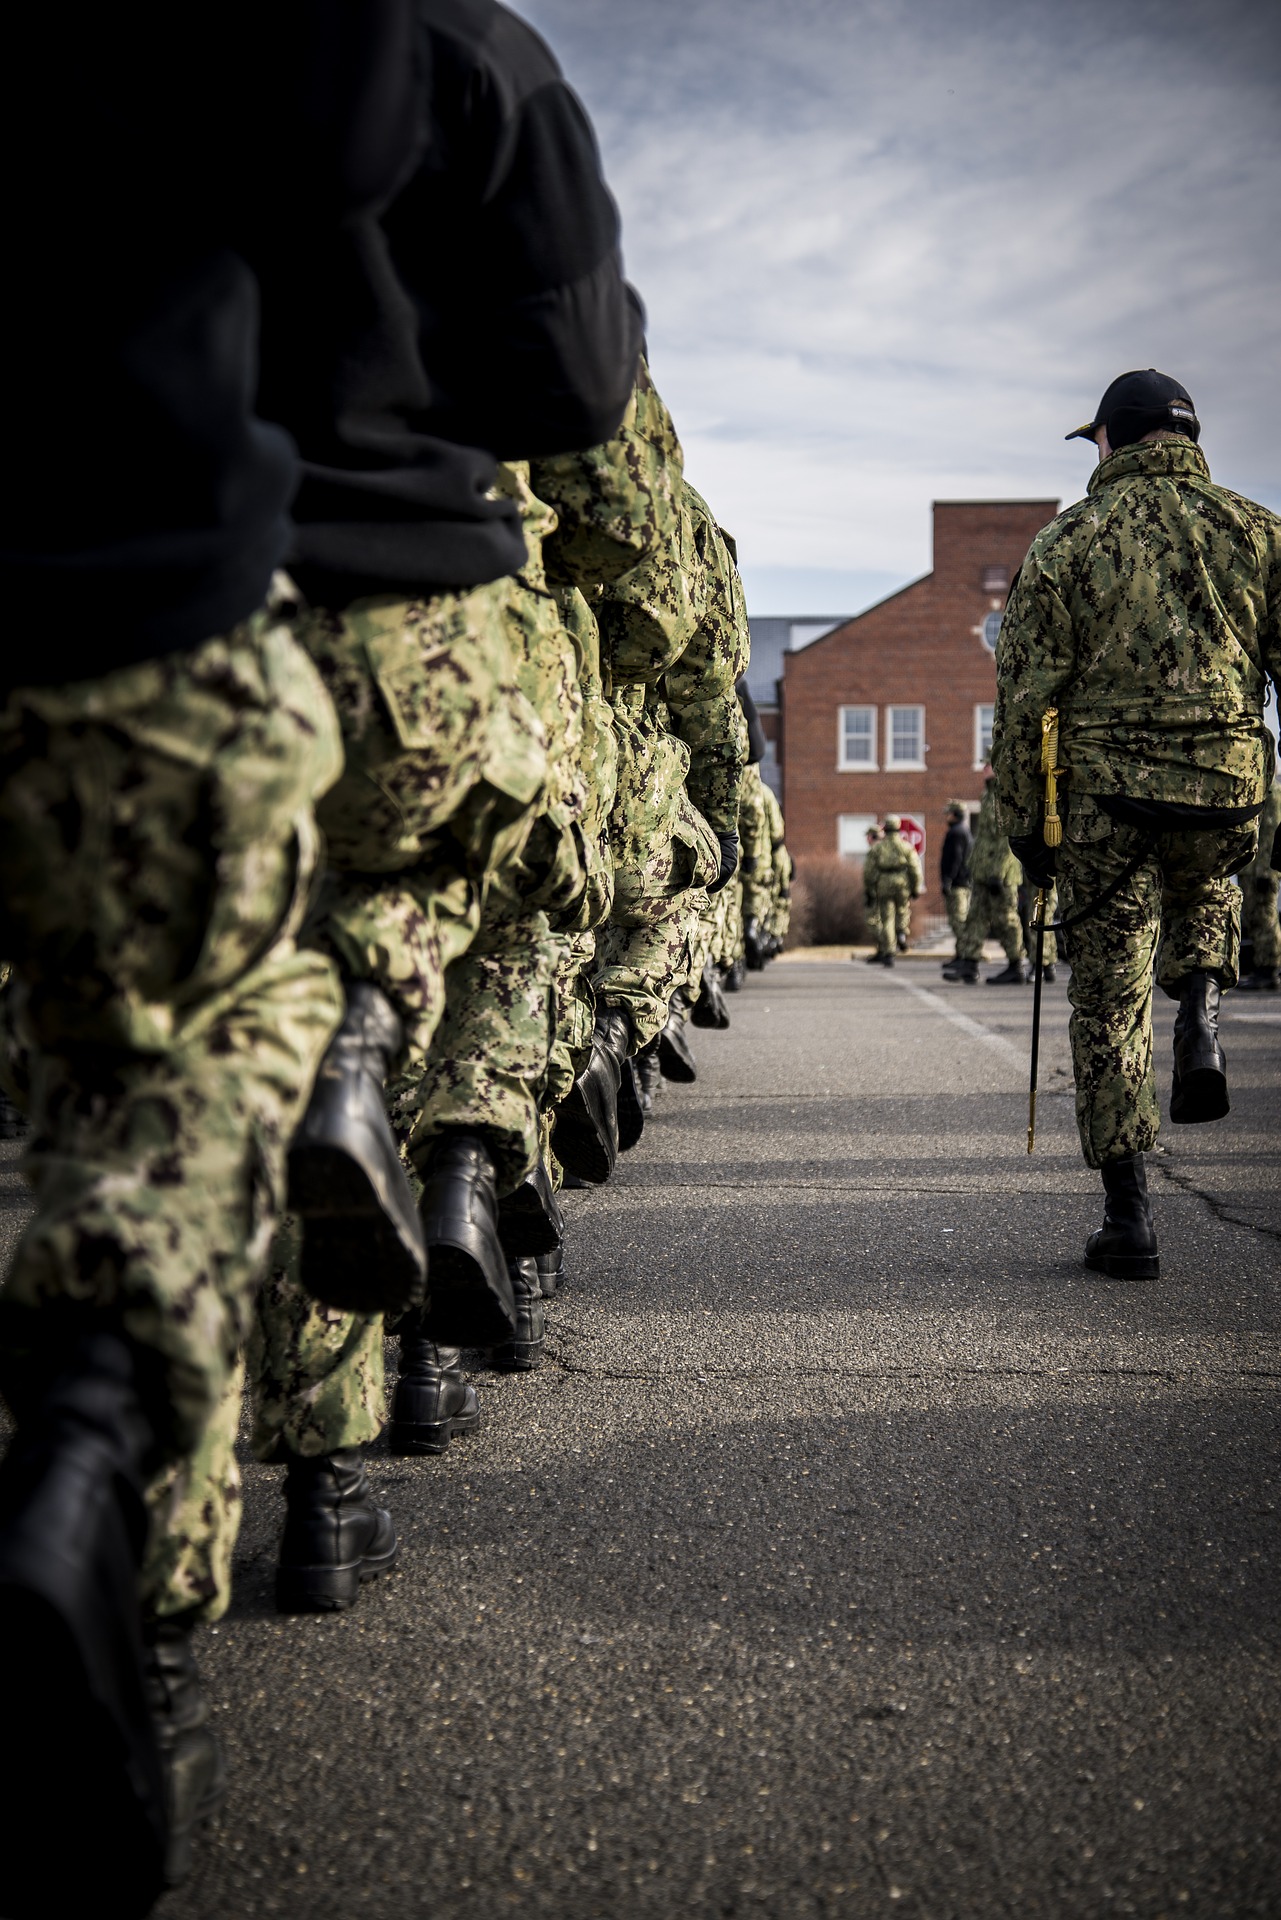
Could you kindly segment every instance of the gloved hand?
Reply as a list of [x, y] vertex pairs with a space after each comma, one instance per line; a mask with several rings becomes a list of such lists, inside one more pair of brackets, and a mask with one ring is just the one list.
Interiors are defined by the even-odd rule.
[[1056, 873], [1056, 850], [1047, 846], [1041, 833], [1012, 836], [1009, 843], [1012, 851], [1021, 863], [1029, 881], [1039, 888], [1049, 889], [1054, 884]]
[[737, 868], [739, 853], [739, 839], [736, 831], [717, 833], [721, 851], [721, 861], [719, 873], [706, 889], [709, 895], [717, 893], [726, 886]]

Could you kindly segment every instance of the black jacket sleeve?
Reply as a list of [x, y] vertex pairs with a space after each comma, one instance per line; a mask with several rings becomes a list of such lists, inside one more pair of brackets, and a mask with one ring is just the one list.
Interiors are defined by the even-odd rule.
[[485, 448], [503, 458], [527, 458], [592, 446], [610, 439], [623, 419], [636, 374], [644, 324], [639, 300], [622, 276], [617, 210], [603, 180], [591, 124], [546, 45], [528, 25], [494, 0], [418, 0], [420, 19], [430, 47], [432, 118], [430, 141], [412, 180], [383, 218], [394, 260], [418, 308], [421, 356], [432, 375], [432, 398], [416, 424], [423, 432]]

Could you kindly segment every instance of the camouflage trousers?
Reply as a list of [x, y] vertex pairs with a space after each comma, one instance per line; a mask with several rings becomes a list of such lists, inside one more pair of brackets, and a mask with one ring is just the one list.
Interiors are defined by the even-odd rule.
[[883, 957], [894, 952], [899, 936], [906, 940], [910, 931], [911, 890], [907, 878], [900, 874], [888, 874], [877, 878], [872, 909], [872, 924], [875, 932], [878, 956]]
[[1009, 962], [1017, 961], [1023, 955], [1023, 935], [1018, 910], [1017, 889], [1013, 881], [1003, 882], [976, 881], [973, 886], [966, 919], [957, 941], [957, 952], [961, 959], [981, 960], [985, 938], [992, 937], [999, 941]]
[[385, 1421], [383, 1316], [348, 1314], [313, 1301], [302, 1288], [297, 1275], [298, 1238], [292, 1217], [286, 1217], [272, 1252], [270, 1272], [259, 1291], [248, 1340], [247, 1361], [238, 1360], [198, 1447], [181, 1468], [167, 1476], [153, 1492], [153, 1537], [146, 1572], [147, 1606], [154, 1615], [209, 1623], [223, 1617], [230, 1599], [232, 1557], [241, 1519], [241, 1478], [236, 1452], [247, 1373], [253, 1401], [252, 1449], [257, 1460], [275, 1463], [365, 1445], [377, 1438]]
[[1241, 930], [1243, 938], [1253, 941], [1253, 967], [1260, 971], [1277, 968], [1281, 963], [1281, 923], [1278, 919], [1278, 878], [1275, 874], [1262, 876], [1242, 874]]
[[106, 1315], [149, 1357], [142, 1386], [162, 1452], [176, 1460], [196, 1447], [235, 1363], [281, 1209], [284, 1153], [342, 1006], [333, 966], [295, 944], [317, 853], [313, 805], [340, 769], [337, 726], [315, 672], [285, 629], [264, 615], [197, 649], [65, 687], [15, 690], [0, 716], [0, 948], [13, 962], [13, 1021], [28, 1058], [33, 1141], [25, 1162], [37, 1210], [19, 1245], [0, 1309], [0, 1384], [21, 1420], [22, 1396], [58, 1361], [77, 1322]]
[[944, 895], [949, 927], [955, 942], [959, 943], [970, 906], [971, 896], [969, 885], [952, 887], [946, 890]]
[[1256, 826], [1163, 834], [1152, 843], [1139, 831], [1115, 823], [1089, 794], [1073, 794], [1069, 800], [1064, 841], [1058, 856], [1058, 888], [1065, 920], [1096, 902], [1136, 858], [1137, 870], [1112, 899], [1070, 929], [1071, 1042], [1076, 1086], [1076, 1111], [1084, 1158], [1092, 1168], [1151, 1148], [1158, 1136], [1160, 1114], [1154, 1076], [1151, 1004], [1153, 977], [1171, 997], [1177, 997], [1179, 982], [1193, 970], [1215, 971], [1226, 988], [1237, 981], [1239, 893], [1229, 879], [1255, 856]]
[[444, 1005], [446, 971], [476, 937], [489, 875], [520, 854], [540, 808], [546, 771], [544, 726], [518, 685], [506, 624], [510, 581], [415, 602], [387, 594], [359, 600], [342, 610], [312, 609], [299, 622], [298, 634], [332, 696], [342, 729], [346, 769], [318, 812], [329, 864], [320, 898], [308, 924], [308, 937], [337, 960], [344, 977], [375, 982], [395, 1004], [406, 1025], [408, 1075], [423, 1070]]

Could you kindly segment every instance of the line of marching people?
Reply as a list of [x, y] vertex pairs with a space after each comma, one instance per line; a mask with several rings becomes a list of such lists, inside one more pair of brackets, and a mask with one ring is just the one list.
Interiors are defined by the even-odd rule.
[[[235, 1441], [247, 1390], [255, 1457], [284, 1467], [277, 1603], [288, 1611], [341, 1609], [399, 1556], [393, 1518], [371, 1500], [361, 1455], [387, 1419], [394, 1451], [430, 1457], [478, 1422], [465, 1350], [514, 1370], [536, 1366], [563, 1262], [562, 1180], [599, 1184], [640, 1134], [658, 1075], [693, 1077], [687, 1025], [726, 1025], [725, 995], [783, 942], [792, 874], [779, 813], [754, 764], [746, 613], [733, 542], [685, 476], [681, 442], [654, 383], [590, 124], [542, 39], [495, 0], [318, 0], [306, 9], [225, 10], [195, 71], [155, 12], [32, 11], [10, 50], [25, 85], [2, 135], [28, 188], [14, 222], [43, 297], [9, 304], [0, 323], [13, 369], [4, 584], [12, 636], [0, 700], [0, 901], [5, 1077], [30, 1126], [23, 1166], [35, 1203], [0, 1298], [0, 1386], [16, 1427], [0, 1476], [1, 1798], [8, 1820], [0, 1883], [4, 1920], [79, 1913], [109, 1886], [114, 1913], [139, 1916], [189, 1871], [197, 1828], [221, 1804], [226, 1780], [193, 1649], [193, 1631], [225, 1610], [240, 1506]], [[398, 1335], [395, 1379], [382, 1378], [387, 1332]]]

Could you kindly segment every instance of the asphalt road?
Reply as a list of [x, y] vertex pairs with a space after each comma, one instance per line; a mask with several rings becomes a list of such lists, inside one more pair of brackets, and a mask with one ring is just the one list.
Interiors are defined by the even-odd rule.
[[748, 982], [726, 1034], [697, 1035], [699, 1084], [664, 1090], [643, 1141], [606, 1189], [569, 1196], [572, 1286], [554, 1307], [548, 1364], [527, 1378], [482, 1377], [483, 1429], [435, 1463], [373, 1459], [373, 1478], [404, 1535], [403, 1565], [339, 1619], [278, 1619], [270, 1603], [280, 1473], [249, 1464], [234, 1613], [202, 1637], [201, 1656], [232, 1765], [232, 1795], [191, 1883], [158, 1909], [164, 1920], [434, 1916], [436, 1920], [861, 1916], [1273, 1916], [1281, 1914], [1281, 1757], [1278, 1746], [1278, 1386], [1281, 1381], [1281, 1003], [1234, 997], [1224, 1022], [1235, 1105], [1222, 1126], [1166, 1131], [1152, 1165], [1165, 1274], [1157, 1285], [1124, 1285], [1087, 1274], [1079, 1250], [1101, 1207], [1075, 1143], [1062, 985], [1049, 991], [1039, 1151], [1024, 1154], [1027, 992], [941, 986], [935, 964], [881, 969], [791, 960]]

